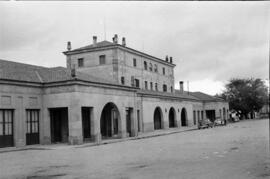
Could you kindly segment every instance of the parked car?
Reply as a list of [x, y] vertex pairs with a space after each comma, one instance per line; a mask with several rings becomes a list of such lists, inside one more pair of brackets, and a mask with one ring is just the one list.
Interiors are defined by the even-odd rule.
[[231, 116], [232, 121], [234, 122], [238, 122], [239, 120], [239, 118], [237, 114], [236, 113], [232, 113]]
[[208, 119], [203, 119], [205, 120], [200, 120], [199, 122], [198, 129], [202, 129], [206, 128], [213, 127], [213, 122], [212, 122]]

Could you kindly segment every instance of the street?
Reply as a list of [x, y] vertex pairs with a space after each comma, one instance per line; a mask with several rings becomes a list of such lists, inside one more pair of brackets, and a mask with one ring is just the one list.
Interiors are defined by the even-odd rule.
[[247, 120], [236, 123], [231, 123], [226, 126], [200, 130], [196, 130], [137, 140], [130, 140], [122, 142], [90, 147], [85, 145], [79, 146], [71, 146], [65, 145], [56, 149], [39, 149], [0, 153], [0, 178], [27, 178], [31, 179], [50, 178], [88, 178], [133, 179], [143, 178], [147, 179], [151, 178], [160, 179], [168, 178], [185, 179], [199, 178], [208, 179], [215, 179], [220, 178], [229, 179], [270, 178], [269, 141], [269, 136], [268, 119], [261, 119], [259, 120]]

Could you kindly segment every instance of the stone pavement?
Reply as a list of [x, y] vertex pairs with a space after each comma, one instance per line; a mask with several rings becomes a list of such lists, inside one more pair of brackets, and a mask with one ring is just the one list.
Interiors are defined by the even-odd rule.
[[197, 128], [197, 126], [191, 126], [193, 127], [188, 127], [172, 128], [166, 129], [156, 130], [152, 132], [141, 133], [140, 132], [138, 136], [125, 138], [113, 139], [106, 139], [101, 141], [101, 143], [87, 142], [83, 144], [79, 145], [69, 145], [65, 143], [54, 144], [46, 145], [36, 144], [38, 145], [31, 145], [20, 147], [12, 147], [0, 148], [0, 153], [10, 152], [28, 150], [52, 150], [59, 149], [78, 148], [89, 147], [93, 146], [110, 144], [111, 143], [115, 143], [122, 142], [130, 140], [137, 140], [147, 138], [155, 137], [177, 133], [190, 131], [198, 129]]

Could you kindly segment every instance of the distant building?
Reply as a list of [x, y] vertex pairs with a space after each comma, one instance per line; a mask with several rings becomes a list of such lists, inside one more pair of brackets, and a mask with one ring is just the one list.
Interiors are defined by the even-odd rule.
[[93, 36], [93, 44], [72, 50], [70, 41], [65, 52], [67, 68], [59, 67], [50, 68], [0, 60], [0, 147], [21, 146], [41, 143], [46, 144], [62, 142], [72, 144], [81, 144], [85, 142], [97, 142], [109, 138], [121, 138], [137, 136], [144, 132], [159, 130], [165, 130], [172, 127], [181, 127], [197, 125], [199, 120], [207, 117], [213, 121], [217, 118], [228, 119], [228, 103], [221, 99], [198, 92], [184, 92], [183, 82], [180, 82], [180, 90], [174, 89], [174, 69], [173, 58], [167, 56], [164, 60], [127, 47], [124, 37], [121, 44], [117, 43], [119, 38], [115, 35], [112, 42], [107, 41], [97, 42], [97, 37]]

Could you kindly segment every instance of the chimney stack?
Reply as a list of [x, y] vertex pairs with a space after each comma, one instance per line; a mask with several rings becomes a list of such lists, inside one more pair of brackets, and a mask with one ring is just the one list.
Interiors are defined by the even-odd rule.
[[67, 43], [67, 50], [70, 51], [71, 49], [71, 42], [69, 40]]
[[113, 38], [113, 42], [116, 44], [118, 44], [118, 35], [116, 33], [115, 36]]
[[96, 45], [97, 41], [97, 36], [93, 36], [93, 45]]
[[173, 61], [173, 58], [171, 56], [170, 58], [170, 62], [172, 65]]
[[167, 54], [165, 58], [166, 62], [170, 61], [169, 60], [168, 56]]
[[126, 40], [124, 36], [122, 39], [122, 46], [126, 46]]
[[179, 82], [180, 88], [180, 93], [183, 94], [184, 92], [184, 82], [182, 81]]

